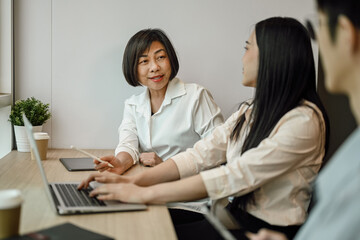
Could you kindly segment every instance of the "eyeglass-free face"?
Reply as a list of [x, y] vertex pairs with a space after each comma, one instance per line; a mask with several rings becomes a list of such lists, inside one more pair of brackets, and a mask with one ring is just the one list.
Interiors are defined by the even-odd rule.
[[256, 40], [255, 31], [253, 30], [249, 38], [246, 42], [245, 51], [245, 53], [242, 59], [243, 67], [243, 79], [242, 84], [245, 86], [251, 87], [255, 87], [256, 85], [258, 75], [259, 63], [259, 51], [258, 46]]
[[154, 41], [151, 45], [149, 49], [144, 52], [140, 57], [138, 63], [137, 69], [139, 82], [144, 86], [148, 87], [151, 93], [159, 92], [165, 94], [171, 73], [171, 67], [169, 59], [166, 51], [164, 45], [157, 41]]

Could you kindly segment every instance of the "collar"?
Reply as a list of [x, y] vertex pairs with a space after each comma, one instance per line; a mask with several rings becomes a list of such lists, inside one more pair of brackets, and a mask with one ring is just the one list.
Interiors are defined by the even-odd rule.
[[[170, 104], [171, 104], [171, 100], [184, 95], [188, 92], [186, 92], [185, 83], [180, 80], [181, 79], [175, 78], [170, 81], [169, 81], [164, 99], [161, 107], [159, 110], [160, 113], [164, 107]], [[142, 93], [136, 96], [133, 96], [129, 99], [128, 104], [136, 106], [136, 111], [143, 114], [145, 116], [150, 116], [151, 114], [149, 89], [147, 87], [146, 90]]]
[[185, 84], [179, 79], [177, 78], [175, 78], [169, 82], [167, 90], [165, 96], [164, 100], [161, 107], [162, 108], [171, 103], [172, 99], [182, 96], [186, 94]]

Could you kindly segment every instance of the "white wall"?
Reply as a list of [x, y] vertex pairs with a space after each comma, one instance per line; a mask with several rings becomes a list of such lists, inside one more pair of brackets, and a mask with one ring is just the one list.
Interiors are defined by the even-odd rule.
[[180, 1], [158, 0], [149, 1], [117, 0], [15, 0], [15, 35], [16, 99], [33, 96], [51, 104], [53, 118], [44, 126], [51, 136], [51, 148], [67, 148], [72, 144], [85, 148], [114, 148], [117, 143], [117, 129], [121, 121], [124, 100], [135, 93], [141, 92], [143, 88], [134, 88], [127, 85], [121, 71], [122, 57], [123, 51], [129, 38], [138, 31], [144, 28], [161, 28], [166, 32], [176, 48], [180, 62], [180, 70], [178, 75], [183, 81], [199, 83], [209, 89], [226, 117], [234, 111], [240, 102], [252, 96], [254, 90], [242, 87], [242, 68], [241, 59], [244, 52], [243, 48], [252, 28], [257, 21], [273, 16], [289, 16], [297, 18], [302, 21], [305, 17], [314, 12], [314, 0], [293, 1], [285, 0], [184, 0]]

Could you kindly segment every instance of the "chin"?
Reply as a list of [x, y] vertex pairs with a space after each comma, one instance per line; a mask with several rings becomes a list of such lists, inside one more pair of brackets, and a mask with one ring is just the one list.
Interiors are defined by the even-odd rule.
[[255, 87], [255, 83], [251, 81], [244, 81], [242, 82], [243, 86], [248, 87]]
[[343, 93], [343, 92], [335, 79], [331, 77], [326, 77], [325, 80], [325, 86], [328, 92], [335, 94], [339, 94]]
[[249, 85], [249, 81], [243, 80], [242, 83], [243, 86], [248, 86]]

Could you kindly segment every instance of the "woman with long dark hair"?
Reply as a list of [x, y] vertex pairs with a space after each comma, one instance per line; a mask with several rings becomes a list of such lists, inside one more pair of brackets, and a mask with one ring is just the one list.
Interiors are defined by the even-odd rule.
[[[94, 180], [108, 184], [94, 190], [91, 195], [98, 195], [99, 199], [116, 199], [126, 202], [161, 203], [180, 201], [188, 201], [208, 197], [213, 200], [225, 199], [229, 197], [231, 201], [227, 207], [235, 218], [245, 230], [254, 232], [264, 227], [281, 231], [291, 238], [305, 220], [311, 195], [311, 184], [320, 169], [326, 151], [328, 132], [327, 115], [316, 91], [315, 68], [310, 39], [307, 31], [296, 19], [275, 17], [257, 23], [245, 46], [246, 51], [243, 58], [243, 85], [257, 88], [254, 99], [246, 102], [222, 125], [216, 128], [211, 135], [197, 142], [194, 147], [149, 170], [134, 176], [127, 177], [108, 174], [93, 174], [79, 186], [87, 186], [89, 182]], [[194, 222], [174, 225], [179, 239], [189, 239], [194, 238], [213, 239], [219, 237], [205, 220]]]

